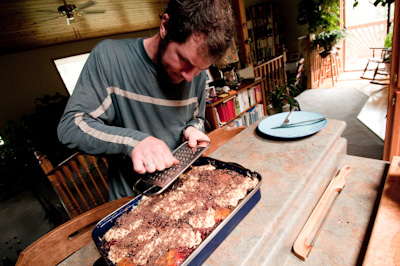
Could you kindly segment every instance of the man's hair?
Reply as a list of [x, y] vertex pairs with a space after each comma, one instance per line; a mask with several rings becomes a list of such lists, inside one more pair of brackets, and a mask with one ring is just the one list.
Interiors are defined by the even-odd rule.
[[222, 57], [229, 46], [232, 40], [235, 28], [234, 27], [234, 21], [232, 9], [228, 0], [170, 0], [164, 12], [169, 16], [167, 28], [167, 35], [165, 38], [166, 43], [173, 41], [180, 43], [184, 42], [193, 34], [205, 33], [207, 37], [205, 43], [205, 51], [207, 55], [215, 59], [218, 59]]

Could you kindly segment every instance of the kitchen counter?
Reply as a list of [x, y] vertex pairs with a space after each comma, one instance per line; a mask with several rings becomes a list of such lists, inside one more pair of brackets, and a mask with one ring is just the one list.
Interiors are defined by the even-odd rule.
[[[372, 224], [376, 203], [388, 162], [346, 155], [347, 141], [340, 137], [346, 126], [344, 121], [328, 120], [327, 126], [319, 132], [311, 136], [294, 140], [281, 140], [265, 138], [257, 133], [258, 122], [248, 127], [214, 152], [209, 157], [228, 162], [235, 162], [262, 175], [261, 198], [257, 204], [206, 260], [203, 265], [213, 266], [226, 265], [326, 265], [357, 265], [363, 258]], [[332, 206], [323, 226], [306, 261], [302, 261], [293, 254], [292, 249], [293, 243], [331, 180], [344, 165], [352, 167], [344, 188], [338, 195]], [[91, 265], [100, 256], [93, 243], [91, 243], [64, 261], [61, 265]]]
[[[263, 179], [261, 189], [261, 200], [207, 260], [203, 265], [355, 265], [363, 258], [371, 219], [378, 194], [388, 163], [383, 161], [351, 156], [346, 155], [347, 141], [340, 137], [346, 125], [343, 121], [330, 120], [325, 128], [313, 136], [291, 141], [268, 139], [257, 134], [256, 130], [257, 124], [252, 125], [233, 138], [228, 145], [224, 145], [209, 156], [224, 161], [238, 163], [260, 174]], [[345, 187], [337, 197], [305, 263], [291, 252], [294, 241], [331, 180], [344, 165], [349, 165], [351, 169]]]

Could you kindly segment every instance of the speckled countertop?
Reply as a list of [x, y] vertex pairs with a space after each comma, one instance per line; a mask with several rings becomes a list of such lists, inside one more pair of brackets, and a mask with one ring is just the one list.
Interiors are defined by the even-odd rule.
[[[388, 162], [351, 156], [346, 155], [347, 141], [340, 137], [346, 126], [345, 121], [329, 120], [327, 126], [319, 132], [311, 136], [295, 140], [281, 140], [265, 138], [257, 133], [257, 122], [244, 130], [209, 156], [222, 161], [238, 163], [244, 167], [257, 172], [262, 176], [261, 199], [255, 206], [216, 249], [203, 264], [209, 266], [232, 265], [269, 265], [273, 266], [286, 265], [356, 265], [363, 257], [368, 240], [368, 233], [378, 193]], [[292, 252], [292, 246], [296, 238], [330, 181], [345, 164], [351, 166], [351, 172], [347, 179], [345, 187], [337, 197], [306, 261], [301, 261]], [[65, 261], [63, 265], [92, 265], [99, 255], [93, 243], [90, 243]]]
[[[383, 175], [387, 166], [387, 162], [346, 155], [347, 141], [340, 137], [346, 125], [343, 121], [329, 120], [326, 127], [314, 135], [301, 139], [289, 141], [264, 138], [257, 133], [257, 124], [252, 125], [233, 138], [229, 143], [212, 153], [210, 157], [224, 161], [238, 163], [259, 173], [263, 179], [261, 187], [261, 200], [207, 260], [203, 265], [347, 265], [355, 265], [362, 258], [366, 234]], [[349, 165], [351, 170], [344, 189], [337, 197], [306, 261], [302, 261], [292, 254], [292, 245], [330, 181], [344, 165]]]

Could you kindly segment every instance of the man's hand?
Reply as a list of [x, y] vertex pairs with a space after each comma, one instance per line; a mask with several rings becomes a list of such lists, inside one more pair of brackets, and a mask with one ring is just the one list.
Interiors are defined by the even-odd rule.
[[166, 144], [161, 140], [151, 136], [144, 139], [137, 144], [131, 153], [131, 158], [133, 163], [133, 167], [134, 171], [140, 174], [149, 173], [155, 172], [156, 170], [160, 171], [170, 167], [175, 164], [177, 164], [180, 162], [175, 158], [174, 158], [170, 150]]
[[188, 140], [188, 146], [192, 148], [196, 147], [197, 145], [206, 146], [209, 144], [201, 140], [210, 141], [209, 137], [201, 131], [194, 127], [190, 126], [186, 128], [184, 132], [184, 136], [185, 140]]

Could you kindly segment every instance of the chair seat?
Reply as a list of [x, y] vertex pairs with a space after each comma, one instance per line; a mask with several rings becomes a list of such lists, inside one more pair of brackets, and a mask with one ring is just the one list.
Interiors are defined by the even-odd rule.
[[376, 63], [384, 63], [384, 60], [381, 58], [368, 58], [368, 61]]

